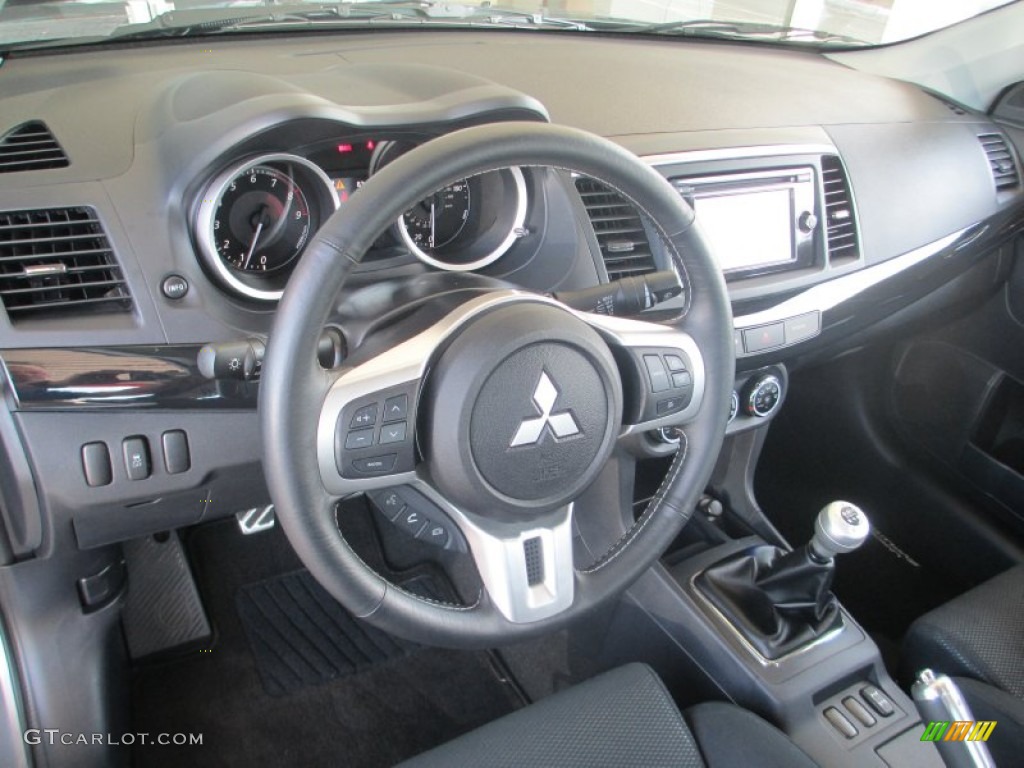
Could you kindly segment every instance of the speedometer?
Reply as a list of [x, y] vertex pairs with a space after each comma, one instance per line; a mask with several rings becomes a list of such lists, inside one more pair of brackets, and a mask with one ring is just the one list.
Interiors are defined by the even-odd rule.
[[423, 251], [430, 252], [438, 248], [442, 248], [455, 240], [465, 227], [470, 216], [472, 199], [468, 182], [464, 180], [448, 186], [418, 204], [403, 216], [404, 228], [410, 240]]
[[204, 263], [224, 287], [247, 298], [272, 301], [280, 297], [292, 266], [320, 225], [338, 205], [332, 182], [318, 166], [301, 157], [288, 154], [272, 154], [259, 156], [231, 166], [215, 177], [203, 192], [195, 217], [195, 238]]

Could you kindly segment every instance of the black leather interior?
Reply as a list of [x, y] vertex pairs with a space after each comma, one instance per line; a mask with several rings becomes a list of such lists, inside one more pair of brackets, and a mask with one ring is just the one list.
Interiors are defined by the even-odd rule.
[[699, 576], [696, 583], [704, 594], [762, 656], [768, 659], [776, 659], [811, 642], [840, 625], [841, 619], [838, 602], [830, 590], [835, 567], [833, 562], [821, 563], [811, 557], [806, 546], [787, 553], [774, 546], [758, 546], [745, 553], [728, 559], [709, 568]]
[[815, 764], [782, 733], [757, 716], [725, 703], [701, 704], [682, 716], [659, 678], [647, 665], [631, 664], [613, 670], [504, 717], [402, 764], [401, 768], [448, 768], [452, 766], [487, 766], [491, 768], [689, 768], [752, 765], [774, 768], [806, 768]]

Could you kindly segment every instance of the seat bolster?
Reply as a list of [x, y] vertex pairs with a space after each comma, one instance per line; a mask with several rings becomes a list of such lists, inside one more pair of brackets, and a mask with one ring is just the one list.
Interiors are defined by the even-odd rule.
[[951, 676], [969, 677], [987, 683], [1024, 699], [1024, 566], [1017, 566], [1001, 574], [926, 614], [913, 623], [903, 640], [904, 677], [910, 679], [921, 669], [928, 667]]
[[720, 702], [709, 702], [694, 706], [686, 711], [685, 717], [697, 742], [708, 768], [734, 768], [738, 766], [757, 766], [761, 768], [815, 768], [816, 763], [780, 731], [759, 716], [733, 705]]
[[613, 670], [526, 707], [401, 764], [402, 768], [449, 768], [453, 766], [485, 766], [492, 768], [623, 768], [627, 766], [644, 766], [648, 768], [703, 768], [703, 763], [697, 746], [673, 700], [656, 674], [647, 665], [631, 664]]

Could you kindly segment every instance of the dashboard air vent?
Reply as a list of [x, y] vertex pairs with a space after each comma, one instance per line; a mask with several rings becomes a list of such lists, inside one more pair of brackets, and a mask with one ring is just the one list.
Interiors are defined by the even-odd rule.
[[0, 173], [5, 173], [51, 169], [67, 167], [70, 163], [67, 156], [45, 123], [38, 121], [30, 121], [22, 124], [6, 133], [0, 140]]
[[822, 159], [823, 184], [825, 197], [826, 237], [829, 261], [834, 264], [860, 257], [860, 251], [853, 199], [844, 167], [838, 157], [826, 154]]
[[107, 238], [94, 210], [87, 207], [0, 212], [0, 300], [12, 321], [67, 313], [81, 314], [99, 311], [129, 311], [132, 305], [129, 291]]
[[620, 195], [596, 180], [585, 176], [575, 178], [575, 184], [585, 206], [600, 248], [609, 280], [616, 280], [624, 277], [656, 272], [656, 267], [648, 235], [641, 216], [634, 206]]
[[997, 193], [1018, 187], [1020, 183], [1020, 177], [1011, 152], [1004, 137], [998, 133], [990, 133], [977, 136], [989, 161]]

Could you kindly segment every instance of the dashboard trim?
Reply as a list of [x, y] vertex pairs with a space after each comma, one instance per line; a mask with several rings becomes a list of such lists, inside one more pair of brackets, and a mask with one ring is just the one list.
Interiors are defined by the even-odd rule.
[[[753, 313], [734, 317], [734, 328], [738, 330], [780, 322], [802, 314], [818, 311], [822, 313], [852, 299], [861, 293], [943, 252], [955, 244], [971, 227], [967, 227], [911, 251], [878, 264], [815, 285], [768, 309]], [[980, 233], [972, 238], [971, 243]]]
[[754, 146], [691, 150], [641, 156], [641, 160], [654, 167], [703, 162], [747, 159], [771, 156], [814, 155], [826, 154], [839, 156], [839, 152], [835, 145], [826, 143], [755, 145]]

